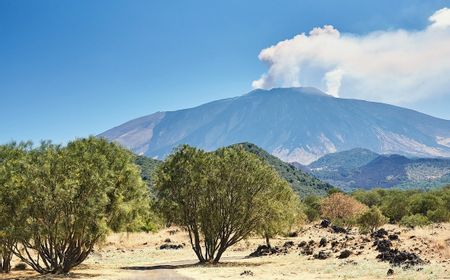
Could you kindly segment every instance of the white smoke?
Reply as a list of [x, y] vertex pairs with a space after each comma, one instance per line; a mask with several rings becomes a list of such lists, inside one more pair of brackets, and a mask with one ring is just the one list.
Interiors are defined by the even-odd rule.
[[307, 34], [303, 33], [261, 51], [258, 58], [269, 65], [268, 71], [252, 83], [253, 88], [264, 88], [296, 86], [315, 86], [324, 90], [331, 95], [338, 96], [343, 94], [347, 97], [351, 97], [395, 103], [404, 103], [416, 101], [433, 95], [450, 94], [450, 9], [444, 8], [435, 12], [429, 19], [430, 23], [425, 29], [416, 31], [398, 30], [378, 31], [363, 35], [341, 33], [329, 24], [321, 28], [315, 28]]

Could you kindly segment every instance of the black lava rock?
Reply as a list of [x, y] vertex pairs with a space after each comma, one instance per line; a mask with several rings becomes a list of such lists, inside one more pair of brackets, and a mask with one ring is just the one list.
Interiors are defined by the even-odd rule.
[[180, 244], [169, 244], [167, 243], [162, 245], [158, 248], [161, 250], [163, 250], [174, 249], [172, 250], [182, 249], [184, 246]]
[[321, 221], [320, 225], [322, 228], [326, 228], [330, 226], [331, 222], [329, 220], [325, 219]]
[[343, 250], [337, 258], [341, 259], [348, 258], [352, 253], [352, 251], [348, 250], [344, 250], [344, 252]]
[[328, 243], [326, 238], [325, 237], [321, 238], [321, 239], [319, 243], [319, 247], [325, 247], [327, 244]]
[[330, 257], [330, 253], [325, 251], [319, 251], [319, 253], [312, 256], [316, 259], [320, 259], [323, 260], [328, 258]]

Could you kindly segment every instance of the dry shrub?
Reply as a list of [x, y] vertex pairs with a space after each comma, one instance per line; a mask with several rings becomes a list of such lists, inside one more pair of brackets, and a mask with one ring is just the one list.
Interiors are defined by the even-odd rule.
[[341, 193], [334, 193], [328, 197], [323, 200], [321, 207], [322, 217], [329, 219], [335, 223], [341, 223], [345, 225], [348, 225], [354, 222], [356, 218], [367, 210], [367, 206], [366, 206], [355, 199], [345, 194]]

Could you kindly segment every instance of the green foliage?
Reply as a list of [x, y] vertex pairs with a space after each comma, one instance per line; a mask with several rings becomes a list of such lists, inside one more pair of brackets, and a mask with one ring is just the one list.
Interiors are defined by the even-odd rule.
[[140, 172], [142, 179], [146, 182], [149, 187], [153, 187], [153, 176], [156, 169], [161, 163], [161, 161], [144, 156], [140, 155], [135, 157], [135, 161], [134, 161], [140, 168]]
[[240, 147], [253, 154], [264, 161], [275, 169], [277, 173], [289, 183], [295, 192], [299, 194], [300, 198], [305, 197], [312, 195], [316, 195], [325, 196], [328, 190], [332, 188], [330, 184], [323, 182], [311, 175], [296, 168], [292, 165], [282, 161], [276, 157], [268, 153], [264, 150], [253, 144], [249, 143], [242, 143], [230, 146], [231, 148], [236, 147]]
[[427, 217], [429, 220], [429, 221], [437, 223], [442, 222], [449, 222], [450, 220], [450, 212], [446, 209], [444, 207], [440, 207], [434, 210], [429, 210], [427, 213]]
[[225, 148], [209, 153], [185, 145], [177, 149], [157, 170], [155, 182], [155, 192], [159, 208], [165, 216], [167, 220], [184, 227], [188, 231], [192, 247], [200, 262], [218, 262], [226, 249], [252, 233], [270, 231], [269, 234], [277, 232], [295, 218], [296, 214], [287, 214], [283, 211], [293, 211], [282, 205], [288, 201], [290, 206], [296, 203], [295, 197], [289, 185], [269, 166], [252, 154], [239, 147]]
[[401, 225], [413, 228], [416, 227], [422, 227], [427, 225], [431, 223], [430, 222], [427, 217], [420, 214], [415, 214], [413, 215], [405, 216], [401, 219], [400, 223]]
[[380, 192], [376, 189], [368, 191], [361, 190], [358, 190], [352, 193], [352, 196], [359, 201], [369, 207], [376, 206], [380, 206], [382, 198]]
[[378, 207], [374, 206], [373, 206], [365, 212], [359, 217], [357, 219], [357, 224], [362, 232], [372, 232], [377, 229], [381, 226], [388, 222], [388, 218], [383, 215]]
[[[149, 211], [149, 196], [148, 189], [140, 178], [139, 169], [133, 164], [133, 154], [112, 143], [92, 137], [71, 142], [65, 147], [44, 142], [39, 147], [27, 151], [21, 162], [22, 173], [7, 188], [9, 192], [8, 199], [22, 202], [14, 210], [16, 215], [10, 216], [10, 233], [20, 244], [11, 244], [10, 249], [25, 263], [40, 273], [66, 273], [85, 260], [92, 251], [94, 245], [103, 239], [109, 231], [139, 230], [143, 225]], [[2, 208], [6, 205], [2, 202]]]
[[24, 180], [26, 155], [31, 146], [31, 143], [12, 143], [0, 146], [0, 272], [9, 272], [11, 268], [11, 264], [12, 252], [11, 247], [16, 245], [21, 235], [21, 233], [14, 230], [15, 223], [20, 222], [25, 223], [25, 216], [20, 216], [21, 220], [18, 214], [22, 212], [29, 200], [29, 194], [16, 187], [23, 184]]
[[312, 222], [318, 220], [320, 217], [321, 197], [313, 195], [305, 198], [303, 202], [304, 208], [304, 212], [307, 217], [308, 221]]

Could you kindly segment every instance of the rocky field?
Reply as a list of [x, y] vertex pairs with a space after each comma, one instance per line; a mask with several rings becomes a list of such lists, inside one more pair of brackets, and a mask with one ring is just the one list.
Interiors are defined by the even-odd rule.
[[[252, 238], [241, 242], [227, 251], [220, 265], [197, 266], [194, 253], [190, 248], [186, 234], [176, 228], [166, 229], [154, 234], [137, 233], [129, 234], [116, 234], [109, 236], [102, 246], [96, 249], [86, 262], [66, 277], [80, 279], [386, 279], [450, 279], [450, 224], [436, 224], [425, 228], [411, 229], [388, 225], [372, 234], [360, 234], [355, 229], [348, 231], [324, 222], [305, 226], [296, 233], [292, 233], [290, 237], [282, 237], [272, 240], [272, 248], [267, 248], [259, 238]], [[6, 275], [0, 275], [0, 279], [53, 279], [57, 277], [39, 276], [29, 269], [16, 271]]]

